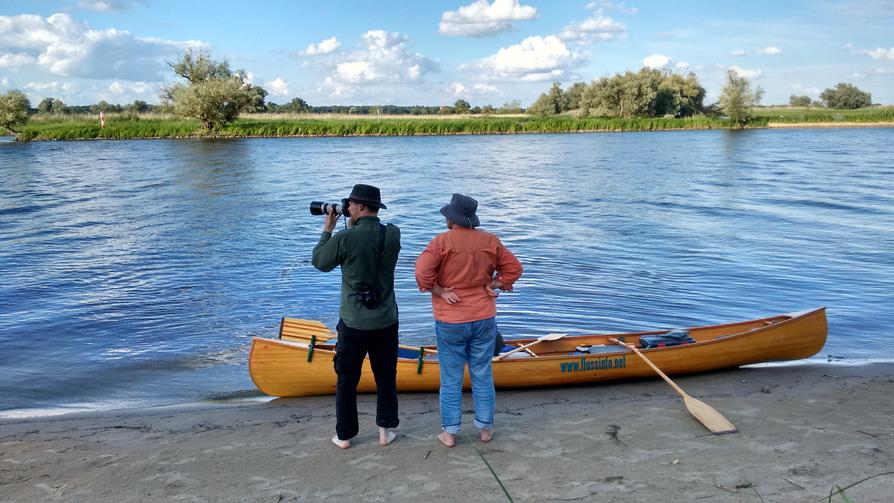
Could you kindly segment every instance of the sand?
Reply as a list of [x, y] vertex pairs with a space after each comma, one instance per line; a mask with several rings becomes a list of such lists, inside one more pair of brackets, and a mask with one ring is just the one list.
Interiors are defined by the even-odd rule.
[[[487, 463], [515, 501], [625, 501], [795, 502], [824, 501], [835, 484], [843, 487], [873, 475], [894, 471], [894, 363], [861, 366], [817, 365], [751, 368], [676, 379], [683, 389], [717, 409], [740, 429], [739, 433], [713, 436], [691, 417], [669, 386], [659, 380], [585, 387], [498, 392], [495, 439], [489, 445], [477, 442], [469, 409], [456, 447], [447, 450], [436, 441], [439, 419], [436, 394], [400, 394], [401, 421], [396, 442], [385, 448], [378, 446], [372, 395], [360, 397], [361, 431], [350, 450], [339, 450], [328, 441], [334, 430], [334, 399], [325, 397], [154, 408], [29, 419], [0, 419], [0, 501], [509, 501]], [[894, 474], [877, 476], [846, 491], [854, 502], [890, 502], [894, 496]]]

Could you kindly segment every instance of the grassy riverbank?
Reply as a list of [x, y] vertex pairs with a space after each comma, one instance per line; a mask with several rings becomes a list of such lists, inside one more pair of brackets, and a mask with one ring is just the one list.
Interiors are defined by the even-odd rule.
[[764, 107], [752, 109], [752, 114], [759, 118], [765, 118], [771, 123], [869, 123], [894, 122], [894, 106], [881, 106], [852, 110], [830, 109], [815, 107]]
[[[403, 117], [282, 115], [261, 114], [242, 118], [218, 132], [215, 136], [226, 137], [356, 136], [402, 136], [425, 135], [543, 133], [597, 131], [645, 131], [691, 129], [723, 129], [731, 126], [728, 120], [704, 117], [684, 118], [597, 118], [577, 119], [569, 116], [551, 117], [507, 116], [439, 116]], [[22, 129], [21, 140], [127, 139], [132, 138], [179, 138], [204, 136], [199, 121], [154, 115], [123, 114], [107, 118], [105, 128], [100, 128], [97, 118], [79, 117], [60, 117], [55, 120], [50, 117], [32, 121]], [[754, 127], [766, 127], [766, 119], [759, 119], [752, 123]]]
[[[599, 131], [642, 131], [712, 129], [730, 129], [731, 123], [725, 119], [706, 117], [674, 118], [575, 118], [571, 116], [538, 117], [523, 115], [476, 116], [468, 115], [424, 116], [377, 116], [286, 114], [248, 114], [213, 135], [219, 137], [369, 136], [393, 136], [483, 134], [550, 133]], [[105, 127], [101, 128], [97, 117], [88, 114], [72, 115], [36, 115], [22, 130], [19, 140], [131, 139], [136, 138], [189, 138], [206, 136], [197, 120], [179, 118], [171, 115], [122, 113], [107, 115]], [[748, 127], [763, 127], [818, 124], [833, 125], [894, 123], [894, 106], [850, 110], [836, 110], [808, 107], [763, 107], [752, 110], [754, 117]]]

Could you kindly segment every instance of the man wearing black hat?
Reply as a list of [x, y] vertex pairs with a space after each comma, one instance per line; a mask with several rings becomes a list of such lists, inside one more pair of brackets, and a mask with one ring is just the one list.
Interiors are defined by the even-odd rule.
[[479, 429], [479, 438], [484, 442], [490, 441], [494, 433], [495, 397], [491, 363], [497, 337], [496, 312], [496, 289], [511, 290], [514, 282], [521, 276], [523, 269], [519, 261], [493, 234], [477, 229], [480, 224], [476, 211], [478, 204], [475, 199], [461, 194], [454, 194], [449, 204], [440, 209], [449, 230], [435, 237], [419, 257], [416, 264], [416, 281], [421, 291], [432, 292], [432, 303], [439, 355], [440, 377], [440, 392], [439, 397], [443, 430], [438, 437], [445, 446], [452, 447], [461, 428], [464, 369], [468, 363], [475, 413], [474, 425]]
[[394, 294], [394, 273], [400, 249], [400, 229], [393, 224], [383, 225], [378, 217], [379, 208], [387, 208], [381, 201], [380, 190], [372, 185], [356, 184], [347, 200], [345, 210], [353, 226], [332, 236], [339, 215], [331, 211], [325, 216], [322, 236], [313, 251], [312, 263], [319, 271], [328, 272], [341, 265], [342, 273], [340, 319], [337, 326], [338, 338], [334, 365], [337, 376], [336, 400], [337, 434], [331, 441], [340, 448], [350, 448], [350, 441], [359, 431], [356, 396], [362, 365], [368, 353], [377, 388], [377, 406], [376, 423], [379, 427], [380, 445], [389, 445], [396, 435], [389, 429], [399, 426], [396, 386], [396, 372], [398, 341], [398, 310]]

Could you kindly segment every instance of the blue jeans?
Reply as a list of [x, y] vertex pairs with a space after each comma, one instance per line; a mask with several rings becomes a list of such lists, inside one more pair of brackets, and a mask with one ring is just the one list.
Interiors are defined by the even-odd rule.
[[462, 388], [464, 377], [464, 367], [468, 362], [475, 413], [475, 426], [480, 429], [493, 429], [495, 402], [495, 394], [491, 364], [497, 332], [495, 318], [463, 323], [447, 323], [436, 321], [435, 326], [439, 356], [440, 376], [440, 406], [443, 431], [456, 435], [461, 430], [462, 398]]

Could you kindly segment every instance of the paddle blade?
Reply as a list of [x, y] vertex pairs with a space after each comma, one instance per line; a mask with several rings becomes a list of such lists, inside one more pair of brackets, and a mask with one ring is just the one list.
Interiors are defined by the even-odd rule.
[[707, 404], [688, 395], [684, 395], [684, 403], [690, 413], [715, 435], [730, 433], [734, 433], [738, 431], [735, 426], [712, 407]]
[[553, 341], [561, 339], [567, 336], [567, 334], [561, 333], [552, 333], [545, 335], [538, 338], [538, 341]]

